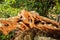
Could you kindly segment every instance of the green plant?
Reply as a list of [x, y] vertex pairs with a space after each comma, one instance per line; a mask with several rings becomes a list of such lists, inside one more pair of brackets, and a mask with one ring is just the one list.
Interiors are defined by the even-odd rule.
[[[48, 12], [48, 10], [54, 6], [55, 4], [54, 0], [1, 0], [0, 3], [1, 1], [0, 6], [0, 17], [3, 17], [7, 18], [8, 17], [17, 15], [18, 12], [22, 9], [30, 10], [34, 10], [40, 13], [40, 15], [45, 16], [47, 16]], [[1, 15], [2, 15], [3, 16], [1, 16]]]
[[14, 34], [15, 35], [13, 31], [11, 32], [7, 35], [5, 35], [0, 32], [0, 40], [10, 40], [13, 36], [14, 38]]

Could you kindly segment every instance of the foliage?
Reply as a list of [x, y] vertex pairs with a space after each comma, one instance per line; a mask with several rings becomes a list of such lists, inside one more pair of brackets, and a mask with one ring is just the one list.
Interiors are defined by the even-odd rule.
[[56, 2], [56, 4], [54, 8], [52, 9], [54, 10], [53, 13], [56, 14], [60, 14], [60, 3], [58, 2]]
[[50, 7], [53, 7], [55, 5], [54, 0], [0, 0], [1, 4], [0, 2], [0, 17], [6, 17], [4, 18], [17, 15], [18, 12], [22, 9], [30, 10], [34, 10], [40, 13], [40, 15], [47, 16], [47, 13]]
[[[16, 7], [19, 7], [20, 6], [21, 8], [25, 8], [26, 10], [34, 10], [40, 13], [41, 16], [42, 15], [42, 16], [47, 16], [47, 13], [50, 8], [53, 8], [55, 4], [55, 1], [54, 0], [26, 0], [25, 1], [23, 0], [21, 1], [21, 0], [18, 0], [16, 1], [15, 5], [20, 5]], [[15, 7], [15, 6], [12, 6]], [[20, 4], [19, 3], [20, 3]], [[14, 5], [14, 4], [13, 5]]]
[[14, 0], [4, 0], [4, 2], [3, 0], [1, 4], [0, 2], [0, 17], [4, 17], [7, 18], [8, 17], [17, 15], [17, 14], [20, 9], [11, 7], [10, 5], [13, 4]]
[[0, 40], [10, 40], [13, 36], [14, 38], [14, 34], [15, 35], [13, 31], [11, 32], [7, 35], [5, 35], [0, 32]]

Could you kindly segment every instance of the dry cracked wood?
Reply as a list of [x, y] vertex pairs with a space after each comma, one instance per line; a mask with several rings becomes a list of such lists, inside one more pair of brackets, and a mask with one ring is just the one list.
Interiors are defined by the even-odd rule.
[[30, 12], [25, 10], [22, 10], [21, 13], [18, 14], [18, 16], [8, 18], [4, 20], [2, 19], [0, 19], [0, 31], [4, 32], [3, 33], [3, 34], [8, 35], [10, 31], [11, 33], [12, 30], [16, 30], [14, 29], [19, 28], [21, 32], [28, 30], [32, 28], [36, 28], [40, 30], [44, 31], [48, 33], [60, 35], [60, 31], [59, 26], [60, 28], [60, 23], [57, 22], [49, 19], [41, 16], [37, 13], [33, 11]]

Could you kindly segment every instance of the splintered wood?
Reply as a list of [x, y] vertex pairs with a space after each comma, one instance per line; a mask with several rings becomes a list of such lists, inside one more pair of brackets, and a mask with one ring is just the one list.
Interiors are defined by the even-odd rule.
[[44, 32], [52, 34], [60, 35], [60, 31], [59, 26], [60, 28], [60, 23], [57, 22], [49, 19], [41, 16], [37, 13], [33, 11], [30, 12], [25, 10], [22, 10], [19, 14], [18, 12], [18, 16], [7, 18], [4, 20], [5, 19], [0, 19], [0, 30], [3, 34], [8, 35], [11, 31], [17, 29], [15, 28], [19, 28], [21, 32], [23, 32], [32, 28], [34, 28], [38, 29], [42, 31], [46, 31]]

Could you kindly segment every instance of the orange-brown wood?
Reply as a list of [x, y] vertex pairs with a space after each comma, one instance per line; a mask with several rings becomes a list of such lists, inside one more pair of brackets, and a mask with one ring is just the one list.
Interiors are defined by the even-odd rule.
[[18, 13], [20, 14], [14, 17], [7, 18], [6, 20], [0, 19], [0, 32], [1, 30], [3, 34], [8, 35], [9, 33], [17, 28], [21, 29], [19, 30], [23, 32], [23, 31], [28, 30], [32, 28], [36, 28], [40, 30], [48, 32], [52, 34], [53, 34], [53, 32], [59, 35], [60, 35], [60, 28], [59, 30], [60, 24], [58, 22], [51, 20], [47, 18], [41, 16], [34, 12], [30, 12], [25, 10], [22, 10], [21, 13]]

